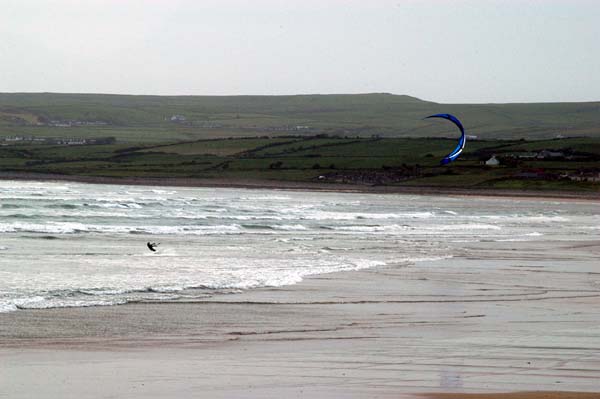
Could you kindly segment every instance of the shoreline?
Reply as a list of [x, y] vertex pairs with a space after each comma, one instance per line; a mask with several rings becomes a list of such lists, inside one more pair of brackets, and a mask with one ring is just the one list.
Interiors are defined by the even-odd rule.
[[535, 199], [551, 199], [593, 201], [600, 200], [600, 193], [592, 192], [533, 191], [465, 188], [448, 188], [429, 186], [370, 186], [335, 183], [297, 182], [277, 180], [237, 180], [214, 178], [149, 178], [131, 177], [127, 178], [105, 177], [71, 175], [23, 173], [13, 172], [0, 172], [0, 180], [51, 182], [68, 182], [94, 184], [134, 185], [176, 187], [225, 188], [288, 190], [377, 194], [439, 195], [462, 197], [466, 196]]
[[[597, 203], [565, 201], [490, 200], [480, 208], [484, 211], [497, 207], [537, 211], [546, 207], [562, 208], [561, 216], [574, 215], [570, 220], [533, 216], [525, 226], [501, 235], [470, 233], [462, 240], [429, 240], [429, 234], [406, 241], [423, 240], [431, 245], [419, 245], [414, 254], [399, 235], [393, 242], [366, 231], [360, 239], [329, 247], [330, 251], [365, 249], [365, 260], [378, 260], [377, 253], [384, 250], [384, 264], [373, 268], [309, 275], [296, 284], [210, 295], [209, 290], [180, 295], [178, 301], [147, 300], [112, 306], [57, 308], [0, 313], [0, 395], [16, 399], [36, 397], [76, 398], [123, 397], [142, 399], [153, 397], [270, 398], [274, 397], [416, 399], [462, 398], [493, 399], [504, 397], [504, 392], [528, 392], [505, 397], [517, 399], [586, 399], [599, 396], [600, 364], [600, 284], [597, 260], [600, 255], [600, 237], [593, 223]], [[232, 245], [238, 252], [248, 250], [235, 244], [252, 244], [246, 236], [200, 238], [189, 262], [178, 262], [178, 251], [149, 269], [137, 268], [128, 273], [139, 285], [148, 286], [141, 271], [154, 278], [165, 268], [192, 268], [200, 273], [212, 273], [194, 258], [207, 247], [225, 246], [206, 260], [217, 267], [246, 262], [247, 257], [230, 256]], [[7, 256], [2, 272], [10, 273], [39, 262], [41, 276], [35, 285], [52, 295], [52, 280], [61, 278], [61, 264], [77, 241], [16, 241], [23, 255], [36, 254], [35, 247], [46, 244], [51, 249], [20, 264]], [[269, 244], [248, 253], [248, 258], [261, 262], [273, 247]], [[135, 265], [136, 258], [115, 264], [114, 278], [125, 278], [123, 265]], [[451, 199], [459, 211], [478, 201]], [[436, 258], [438, 241], [448, 248], [445, 259]], [[109, 252], [119, 257], [132, 253], [119, 246]], [[111, 263], [89, 261], [82, 265], [95, 269]], [[559, 223], [530, 234], [551, 220]], [[11, 182], [8, 186], [12, 192], [25, 185]], [[377, 198], [372, 200], [410, 200], [416, 198]], [[44, 254], [61, 254], [57, 263]], [[309, 247], [318, 250], [336, 240]], [[246, 197], [246, 193], [234, 192], [226, 196]], [[212, 190], [193, 190], [204, 197]], [[287, 250], [274, 260], [287, 259]], [[325, 237], [338, 235], [324, 230]], [[424, 198], [435, 206], [434, 197]]]
[[[588, 269], [595, 267], [591, 254], [600, 254], [600, 241], [582, 243], [575, 241], [528, 241], [524, 242], [470, 244], [466, 255], [440, 261], [428, 261], [309, 276], [296, 285], [258, 289], [184, 302], [155, 303], [147, 302], [104, 307], [25, 310], [0, 314], [0, 375], [6, 376], [3, 388], [11, 398], [76, 396], [82, 398], [125, 396], [133, 398], [162, 397], [192, 398], [201, 393], [214, 398], [248, 397], [258, 398], [290, 396], [320, 398], [442, 398], [586, 399], [598, 396], [600, 334], [595, 328], [599, 314], [600, 291], [589, 287]], [[101, 395], [88, 385], [90, 380], [101, 384]], [[512, 260], [519, 262], [512, 273], [505, 273]], [[580, 266], [574, 271], [571, 266], [575, 260]], [[536, 281], [533, 287], [525, 281]]]

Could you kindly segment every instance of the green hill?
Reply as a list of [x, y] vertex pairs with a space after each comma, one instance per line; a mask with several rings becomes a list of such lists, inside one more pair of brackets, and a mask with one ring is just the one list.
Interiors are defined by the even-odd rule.
[[44, 137], [99, 137], [112, 136], [123, 142], [167, 142], [226, 137], [302, 135], [328, 134], [353, 137], [378, 135], [384, 137], [427, 137], [456, 136], [452, 127], [442, 121], [422, 120], [425, 116], [440, 112], [453, 113], [463, 121], [468, 134], [484, 139], [546, 139], [561, 135], [566, 137], [581, 136], [600, 137], [600, 102], [575, 103], [489, 104], [440, 104], [421, 100], [410, 96], [385, 94], [265, 96], [145, 96], [89, 94], [19, 93], [0, 93], [0, 137], [17, 136]]

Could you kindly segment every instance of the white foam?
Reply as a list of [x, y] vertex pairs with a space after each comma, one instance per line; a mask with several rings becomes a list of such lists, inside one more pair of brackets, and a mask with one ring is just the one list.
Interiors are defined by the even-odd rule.
[[488, 215], [470, 216], [471, 218], [482, 219], [496, 220], [501, 222], [522, 223], [546, 223], [563, 222], [567, 222], [571, 219], [561, 216], [557, 216], [537, 215], [533, 216], [527, 215], [513, 215]]
[[476, 223], [467, 223], [463, 224], [438, 225], [430, 227], [425, 227], [425, 229], [433, 230], [438, 231], [459, 231], [482, 230], [500, 230], [503, 228], [497, 225]]
[[[234, 291], [258, 287], [294, 284], [309, 275], [447, 259], [465, 247], [455, 243], [477, 241], [550, 239], [576, 234], [592, 237], [598, 230], [598, 220], [592, 211], [578, 208], [574, 213], [567, 208], [547, 213], [547, 204], [532, 203], [525, 208], [497, 207], [495, 200], [468, 201], [431, 197], [326, 193], [286, 193], [230, 189], [160, 188], [67, 184], [56, 188], [50, 183], [21, 186], [0, 181], [0, 198], [10, 197], [11, 206], [0, 210], [0, 230], [3, 234], [0, 262], [0, 312], [24, 308], [108, 305], [143, 300], [168, 300], [181, 296], [191, 297], [212, 294], [214, 290]], [[157, 253], [148, 252], [143, 242], [152, 235], [162, 243]], [[44, 240], [36, 238], [59, 238], [70, 239]]]
[[6, 302], [0, 301], [0, 313], [5, 313], [18, 310], [18, 309], [15, 304], [8, 302]]
[[294, 231], [303, 231], [308, 230], [306, 229], [308, 228], [303, 225], [299, 224], [295, 224], [293, 225], [275, 225], [272, 227], [279, 230]]
[[87, 224], [72, 222], [55, 222], [39, 223], [14, 222], [10, 223], [0, 223], [0, 232], [9, 233], [21, 232], [34, 233], [57, 234], [94, 233], [109, 233], [124, 234], [128, 233], [152, 235], [196, 235], [219, 234], [228, 234], [239, 233], [241, 230], [241, 226], [236, 224], [228, 225], [202, 225], [162, 226], [158, 225], [140, 226], [118, 225], [103, 225]]

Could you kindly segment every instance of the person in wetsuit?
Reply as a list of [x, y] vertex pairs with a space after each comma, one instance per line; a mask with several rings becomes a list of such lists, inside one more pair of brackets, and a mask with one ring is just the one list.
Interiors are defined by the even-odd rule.
[[148, 242], [147, 245], [147, 246], [151, 251], [156, 252], [156, 247], [161, 244], [159, 243], [152, 243]]

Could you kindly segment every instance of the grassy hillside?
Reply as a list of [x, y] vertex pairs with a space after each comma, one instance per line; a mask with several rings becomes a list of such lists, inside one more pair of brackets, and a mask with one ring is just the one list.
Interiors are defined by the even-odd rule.
[[[271, 96], [138, 96], [44, 93], [40, 94], [0, 94], [0, 172], [50, 173], [68, 175], [119, 177], [262, 179], [367, 185], [385, 185], [486, 188], [543, 189], [600, 192], [600, 103], [512, 104], [438, 104], [407, 96], [383, 94]], [[453, 113], [463, 121], [469, 135], [477, 136], [478, 140], [469, 139], [465, 151], [457, 162], [443, 168], [438, 161], [455, 146], [458, 135], [454, 126], [443, 120], [422, 120], [426, 116], [441, 112]], [[497, 168], [482, 164], [494, 155], [502, 162]]]
[[[0, 171], [122, 178], [129, 177], [174, 178], [215, 178], [237, 180], [249, 179], [312, 182], [327, 184], [346, 183], [361, 185], [385, 185], [476, 188], [544, 189], [600, 192], [600, 138], [568, 138], [539, 141], [511, 140], [471, 141], [459, 160], [447, 166], [439, 166], [439, 160], [455, 146], [456, 139], [432, 138], [337, 138], [317, 136], [292, 136], [284, 138], [250, 138], [199, 140], [185, 143], [132, 145], [125, 143], [86, 145], [13, 144], [0, 146]], [[491, 167], [482, 163], [494, 156], [500, 160], [500, 165]]]
[[[384, 137], [440, 137], [457, 135], [450, 124], [444, 121], [421, 119], [425, 116], [440, 112], [454, 113], [463, 121], [468, 133], [483, 139], [549, 139], [559, 135], [600, 137], [600, 102], [586, 103], [519, 104], [438, 104], [403, 95], [378, 94], [336, 95], [258, 96], [136, 96], [120, 95], [39, 93], [35, 94], [0, 94], [0, 138], [12, 136], [51, 137], [99, 137], [114, 136], [118, 141], [133, 143], [161, 143], [212, 138], [330, 134], [351, 137], [370, 137], [375, 134]], [[170, 120], [175, 115], [182, 116], [181, 120]]]

